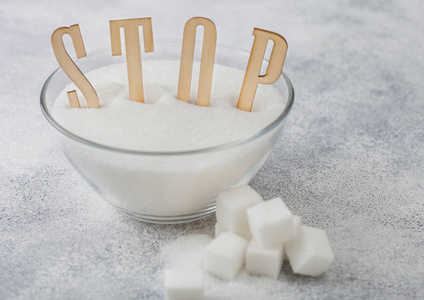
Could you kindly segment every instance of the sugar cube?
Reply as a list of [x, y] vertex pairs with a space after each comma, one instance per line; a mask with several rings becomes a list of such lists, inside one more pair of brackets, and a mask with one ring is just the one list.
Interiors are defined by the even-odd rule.
[[[215, 225], [215, 238], [219, 236], [221, 233], [231, 231], [224, 226], [218, 222]], [[247, 230], [247, 231], [236, 233], [240, 236], [247, 240], [249, 240], [251, 239], [251, 235], [250, 230]]]
[[238, 235], [231, 232], [224, 232], [206, 246], [205, 251], [205, 269], [211, 274], [226, 280], [230, 280], [235, 277], [244, 265], [248, 241]]
[[224, 226], [218, 222], [215, 225], [215, 238], [216, 238], [222, 233], [230, 231]]
[[270, 248], [276, 246], [281, 246], [286, 241], [292, 239], [294, 235], [293, 225], [293, 215], [281, 198], [275, 198], [271, 200], [263, 202], [252, 207], [247, 210], [247, 216], [250, 230], [253, 237], [262, 248]]
[[262, 197], [255, 191], [247, 185], [243, 185], [238, 187], [227, 190], [218, 195], [217, 199], [216, 214], [217, 222], [221, 224], [231, 231], [247, 239], [251, 238], [246, 213], [247, 209], [263, 201]]
[[265, 249], [260, 247], [256, 241], [253, 238], [250, 242], [246, 252], [246, 270], [249, 274], [263, 276], [267, 276], [272, 278], [277, 279], [282, 267], [283, 263], [283, 245], [277, 246], [270, 248]]
[[250, 232], [250, 230], [245, 230], [247, 231], [239, 232], [237, 234], [242, 237], [248, 241], [251, 241], [249, 240], [253, 237], [252, 236]]
[[334, 261], [334, 255], [330, 246], [326, 232], [324, 230], [305, 226], [301, 226], [300, 231], [296, 238], [286, 243], [285, 248], [291, 266], [294, 273], [312, 276], [318, 276], [328, 269], [331, 262]]
[[302, 224], [301, 217], [296, 215], [293, 215], [293, 228], [294, 234], [293, 238], [295, 238], [300, 231], [301, 226]]
[[165, 291], [167, 300], [197, 300], [203, 298], [203, 284], [204, 280], [202, 270], [183, 270], [169, 269], [165, 271]]
[[[301, 226], [302, 224], [301, 217], [296, 215], [293, 215], [293, 226], [294, 234], [293, 238], [296, 238], [300, 231]], [[284, 260], [288, 260], [287, 253], [286, 255], [285, 247], [283, 247], [283, 258]]]

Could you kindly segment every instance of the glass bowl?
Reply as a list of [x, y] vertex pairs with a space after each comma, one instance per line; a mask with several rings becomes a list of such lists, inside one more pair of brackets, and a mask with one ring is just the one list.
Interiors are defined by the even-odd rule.
[[[98, 194], [125, 215], [143, 221], [155, 223], [178, 223], [196, 220], [215, 212], [215, 198], [218, 193], [228, 188], [248, 183], [265, 162], [275, 144], [282, 129], [284, 121], [290, 112], [294, 99], [294, 89], [287, 75], [282, 73], [278, 81], [273, 84], [282, 95], [285, 102], [283, 110], [279, 116], [263, 129], [248, 137], [221, 145], [197, 150], [174, 152], [160, 152], [138, 151], [111, 147], [96, 143], [74, 134], [63, 127], [55, 119], [51, 113], [54, 102], [61, 91], [71, 82], [64, 72], [59, 68], [52, 73], [43, 86], [40, 99], [42, 112], [54, 130], [64, 153], [74, 168]], [[112, 64], [125, 62], [125, 53], [121, 56], [111, 56], [110, 45], [76, 62], [83, 73]], [[217, 45], [215, 63], [245, 70], [251, 52], [239, 48]], [[142, 53], [142, 60], [180, 60], [181, 40], [154, 40], [155, 53]], [[196, 53], [195, 60], [200, 61], [200, 53]], [[269, 61], [264, 60], [264, 69]]]

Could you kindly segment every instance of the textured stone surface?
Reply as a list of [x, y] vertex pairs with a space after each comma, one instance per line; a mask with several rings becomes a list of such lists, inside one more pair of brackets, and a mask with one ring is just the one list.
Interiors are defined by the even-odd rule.
[[233, 299], [230, 292], [238, 288], [241, 299], [274, 299], [285, 295], [290, 298], [315, 299], [363, 298], [398, 299], [424, 298], [424, 183], [424, 109], [423, 2], [418, 0], [324, 1], [244, 1], [240, 3], [225, 1], [94, 1], [68, 1], [67, 7], [60, 1], [21, 1], [1, 0], [0, 7], [0, 298], [64, 299], [129, 299], [164, 299], [163, 281], [164, 263], [158, 252], [176, 238], [189, 233], [213, 234], [214, 216], [191, 224], [171, 226], [148, 225], [124, 218], [100, 199], [73, 170], [50, 135], [49, 126], [40, 112], [38, 101], [42, 84], [57, 66], [50, 45], [50, 36], [55, 28], [79, 23], [88, 54], [100, 44], [110, 44], [108, 20], [152, 16], [155, 38], [181, 38], [184, 24], [189, 18], [199, 15], [211, 18], [218, 28], [218, 42], [251, 49], [253, 26], [275, 31], [285, 36], [290, 45], [284, 69], [292, 80], [296, 90], [295, 104], [276, 149], [250, 184], [266, 199], [281, 196], [295, 215], [302, 216], [303, 224], [325, 229], [337, 259], [319, 279], [292, 275], [286, 263], [277, 283], [257, 278], [246, 287], [243, 275], [229, 286], [216, 281], [213, 299]]

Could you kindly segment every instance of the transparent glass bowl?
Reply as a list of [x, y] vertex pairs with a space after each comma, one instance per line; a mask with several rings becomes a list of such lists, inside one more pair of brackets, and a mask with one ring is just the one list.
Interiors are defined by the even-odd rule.
[[[283, 96], [285, 102], [283, 112], [266, 127], [251, 136], [222, 145], [198, 150], [175, 152], [159, 152], [137, 151], [111, 147], [96, 143], [74, 134], [63, 127], [55, 120], [51, 113], [54, 101], [61, 92], [71, 81], [59, 67], [46, 81], [41, 92], [41, 109], [48, 122], [52, 125], [61, 145], [63, 152], [76, 170], [97, 193], [125, 215], [143, 221], [155, 223], [178, 223], [192, 221], [207, 216], [215, 211], [215, 198], [218, 193], [228, 188], [247, 183], [257, 172], [264, 163], [273, 148], [282, 129], [284, 121], [289, 113], [294, 102], [294, 90], [289, 78], [283, 72], [274, 86]], [[239, 48], [217, 45], [215, 63], [245, 70], [250, 52]], [[125, 55], [112, 57], [109, 46], [76, 62], [84, 74], [103, 66], [125, 62]], [[155, 40], [155, 52], [142, 55], [142, 60], [180, 60], [181, 40]], [[195, 60], [200, 60], [200, 54], [196, 53]], [[264, 59], [264, 68], [269, 63]]]

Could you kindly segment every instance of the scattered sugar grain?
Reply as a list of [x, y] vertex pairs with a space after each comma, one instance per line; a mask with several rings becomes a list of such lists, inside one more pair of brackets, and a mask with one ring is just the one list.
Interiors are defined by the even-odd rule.
[[[284, 280], [276, 280], [266, 277], [250, 276], [243, 268], [236, 277], [230, 283], [207, 273], [204, 274], [204, 289], [205, 299], [218, 299], [222, 300], [247, 299], [263, 300], [270, 299], [276, 295], [280, 295], [282, 287], [288, 290], [292, 289], [292, 283]], [[162, 248], [161, 255], [165, 263], [165, 268], [177, 268], [183, 270], [196, 268], [200, 263], [203, 268], [202, 260], [205, 246], [213, 239], [210, 236], [202, 234], [191, 235], [179, 237]], [[286, 276], [283, 271], [281, 276]], [[197, 261], [193, 264], [193, 259]]]
[[182, 270], [203, 268], [204, 262], [205, 247], [210, 243], [212, 239], [209, 235], [201, 234], [194, 235], [189, 235], [180, 237], [176, 240], [166, 245], [162, 250], [168, 262], [167, 267], [168, 268], [178, 269]]

